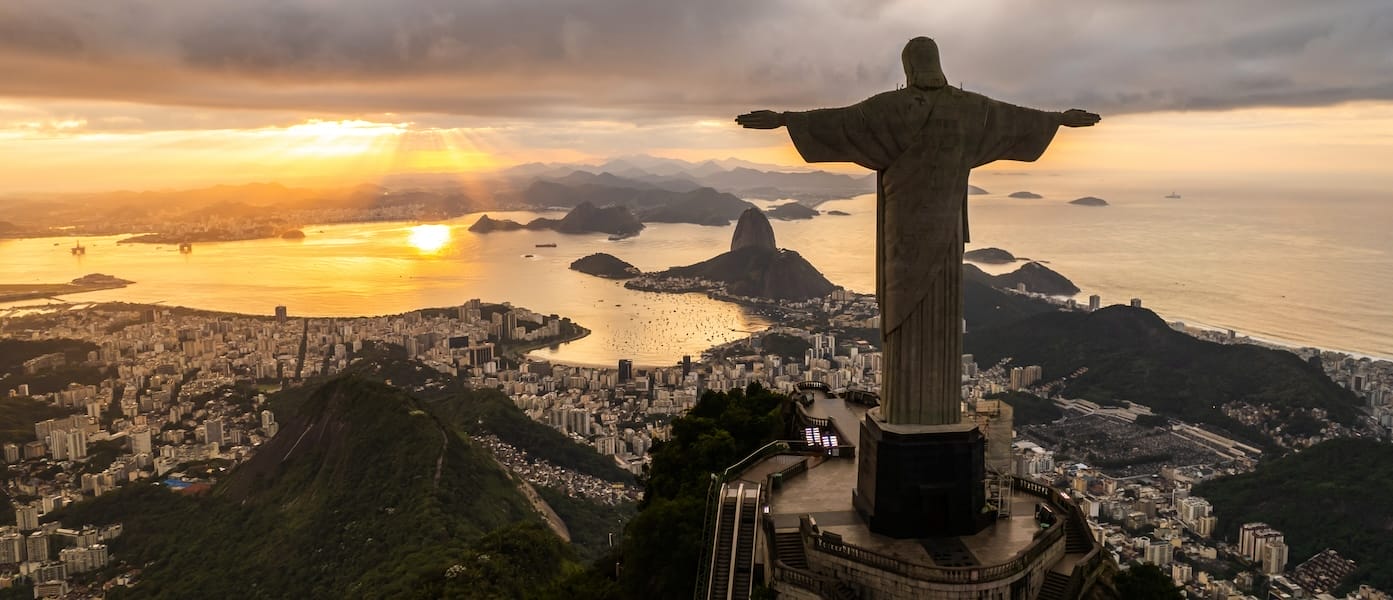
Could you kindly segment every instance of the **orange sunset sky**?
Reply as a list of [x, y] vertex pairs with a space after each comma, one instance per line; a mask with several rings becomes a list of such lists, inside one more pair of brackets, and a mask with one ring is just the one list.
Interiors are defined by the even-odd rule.
[[583, 162], [640, 153], [694, 160], [729, 157], [789, 165], [801, 163], [784, 136], [738, 129], [731, 117], [751, 109], [795, 110], [848, 104], [903, 83], [898, 52], [909, 37], [927, 34], [940, 42], [945, 70], [954, 84], [1007, 101], [1043, 109], [1085, 108], [1105, 115], [1097, 129], [1064, 132], [1034, 169], [1057, 172], [1139, 173], [1161, 178], [1245, 177], [1314, 185], [1330, 178], [1373, 190], [1393, 182], [1393, 9], [1383, 0], [1319, 3], [1294, 0], [1207, 2], [872, 1], [805, 0], [669, 2], [631, 0], [483, 2], [327, 0], [157, 1], [8, 0], [0, 9], [0, 194], [179, 187], [254, 181], [315, 184], [357, 182], [396, 172], [480, 172], [527, 162]]

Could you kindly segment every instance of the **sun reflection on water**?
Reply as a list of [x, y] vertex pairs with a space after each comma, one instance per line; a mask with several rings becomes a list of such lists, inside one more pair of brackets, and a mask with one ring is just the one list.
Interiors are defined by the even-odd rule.
[[409, 229], [408, 242], [420, 252], [430, 254], [438, 253], [441, 249], [449, 243], [451, 236], [451, 230], [449, 226], [436, 224], [418, 225]]

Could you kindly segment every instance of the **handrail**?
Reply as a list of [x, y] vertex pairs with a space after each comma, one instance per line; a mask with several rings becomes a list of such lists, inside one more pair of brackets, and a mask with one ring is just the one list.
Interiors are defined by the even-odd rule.
[[703, 524], [703, 540], [697, 574], [697, 581], [693, 591], [693, 600], [705, 600], [709, 595], [711, 569], [713, 564], [715, 547], [714, 530], [716, 514], [719, 510], [719, 494], [717, 490], [724, 488], [713, 472], [708, 486], [707, 499]]
[[[774, 490], [774, 480], [777, 476], [781, 485], [793, 476], [807, 472], [807, 458], [803, 458], [778, 471], [768, 474], [765, 479], [764, 491], [762, 491], [762, 496], [766, 496], [769, 490]], [[767, 498], [761, 497], [761, 504], [767, 504]]]
[[714, 535], [715, 516], [719, 512], [720, 496], [718, 492], [730, 478], [732, 471], [739, 473], [767, 455], [791, 450], [791, 441], [775, 440], [757, 449], [748, 456], [727, 468], [719, 475], [712, 473], [708, 488], [703, 527], [703, 547], [697, 573], [697, 583], [693, 591], [693, 600], [703, 600], [710, 594], [709, 583], [711, 567], [714, 563], [715, 544]]
[[1095, 544], [1093, 549], [1081, 560], [1075, 565], [1071, 572], [1065, 598], [1077, 598], [1089, 579], [1096, 578], [1099, 565], [1104, 556], [1099, 545]]
[[[787, 451], [790, 447], [791, 442], [786, 440], [775, 440], [759, 448], [743, 459], [726, 468], [719, 477], [719, 481], [723, 483], [729, 481], [732, 470], [737, 473], [742, 472], [759, 460], [763, 459], [766, 455], [770, 455]], [[770, 451], [777, 450], [777, 452]]]

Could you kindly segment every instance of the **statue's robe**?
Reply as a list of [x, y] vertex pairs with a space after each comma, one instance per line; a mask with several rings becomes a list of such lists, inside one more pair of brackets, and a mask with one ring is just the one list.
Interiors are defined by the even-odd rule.
[[850, 107], [786, 113], [786, 126], [797, 149], [807, 162], [853, 162], [878, 173], [877, 228], [877, 293], [880, 305], [884, 352], [881, 419], [893, 424], [935, 425], [957, 423], [961, 418], [962, 291], [961, 286], [963, 245], [967, 240], [966, 202], [969, 170], [996, 160], [1034, 161], [1046, 150], [1059, 124], [1058, 114], [1010, 105], [952, 87], [924, 90], [913, 87], [882, 93]]

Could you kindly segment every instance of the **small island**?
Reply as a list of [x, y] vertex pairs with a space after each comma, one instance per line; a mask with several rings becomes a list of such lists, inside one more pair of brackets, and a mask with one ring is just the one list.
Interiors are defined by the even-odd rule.
[[783, 220], [791, 220], [810, 219], [819, 214], [817, 210], [808, 207], [798, 202], [793, 202], [773, 207], [767, 212], [767, 216], [771, 218]]
[[93, 273], [73, 280], [69, 283], [53, 284], [0, 284], [0, 302], [7, 302], [54, 297], [64, 295], [110, 289], [122, 288], [135, 282], [99, 273]]
[[1003, 249], [992, 247], [971, 250], [964, 253], [964, 260], [985, 264], [1005, 264], [1015, 262], [1017, 258], [1009, 252]]
[[1008, 197], [1019, 199], [1040, 199], [1044, 196], [1028, 191], [1019, 191], [1011, 193]]
[[968, 195], [986, 195], [990, 193], [986, 190], [977, 186], [969, 184], [968, 189]]
[[281, 234], [281, 238], [287, 240], [303, 240], [306, 236], [302, 230], [296, 229], [292, 229]]
[[514, 221], [506, 219], [494, 219], [484, 214], [472, 225], [467, 230], [476, 233], [489, 233], [497, 231], [510, 231], [522, 229], [523, 225]]
[[607, 253], [595, 253], [579, 259], [571, 263], [569, 268], [580, 272], [599, 277], [611, 279], [628, 279], [639, 276], [643, 273], [635, 266]]
[[1086, 196], [1070, 201], [1069, 204], [1083, 206], [1096, 207], [1109, 206], [1109, 203], [1103, 199], [1091, 196]]
[[831, 216], [850, 216], [850, 214], [844, 211], [836, 210], [827, 210], [824, 214]]

